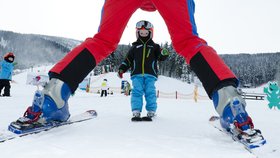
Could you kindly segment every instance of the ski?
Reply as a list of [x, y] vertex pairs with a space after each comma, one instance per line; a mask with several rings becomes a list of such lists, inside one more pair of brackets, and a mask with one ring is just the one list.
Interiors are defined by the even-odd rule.
[[47, 131], [57, 127], [59, 127], [85, 121], [90, 120], [96, 117], [97, 117], [97, 112], [94, 110], [89, 110], [87, 111], [70, 117], [68, 121], [64, 122], [51, 122], [43, 126], [39, 126], [34, 128], [30, 128], [23, 130], [22, 131], [16, 123], [17, 122], [13, 122], [9, 125], [8, 130], [0, 132], [0, 143], [9, 140], [19, 137], [27, 136], [28, 135], [35, 134], [39, 133], [43, 131]]
[[154, 120], [150, 117], [146, 116], [145, 116], [143, 118], [142, 116], [142, 121], [148, 121], [149, 122]]
[[150, 117], [145, 116], [143, 117], [132, 117], [131, 120], [133, 122], [150, 122], [154, 120]]
[[141, 122], [142, 120], [142, 118], [140, 117], [132, 117], [131, 120], [133, 122]]
[[[274, 149], [267, 145], [265, 145], [266, 143], [266, 141], [261, 134], [259, 135], [253, 136], [250, 138], [244, 139], [239, 136], [239, 135], [237, 136], [231, 132], [223, 129], [220, 124], [220, 117], [216, 116], [212, 116], [209, 120], [209, 122], [213, 127], [217, 129], [221, 132], [231, 137], [234, 141], [238, 142], [243, 145], [246, 150], [257, 157], [260, 155], [270, 154], [276, 152], [277, 150], [278, 149]], [[256, 131], [260, 132], [259, 130]]]

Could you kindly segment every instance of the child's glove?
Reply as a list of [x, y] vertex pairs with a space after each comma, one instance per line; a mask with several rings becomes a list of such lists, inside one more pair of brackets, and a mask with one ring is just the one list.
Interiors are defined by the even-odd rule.
[[170, 55], [169, 54], [169, 51], [165, 48], [164, 47], [161, 51], [161, 55], [166, 56]]
[[119, 69], [117, 76], [121, 79], [123, 78], [123, 70]]

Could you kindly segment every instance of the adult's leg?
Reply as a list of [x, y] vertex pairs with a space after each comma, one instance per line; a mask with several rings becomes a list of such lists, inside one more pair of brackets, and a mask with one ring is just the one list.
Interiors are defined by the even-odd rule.
[[193, 0], [177, 0], [176, 3], [171, 0], [151, 0], [154, 4], [163, 18], [168, 28], [172, 41], [174, 47], [176, 51], [186, 59], [187, 63], [189, 63], [193, 71], [195, 72], [202, 83], [209, 97], [211, 98], [213, 92], [221, 83], [225, 82], [230, 85], [237, 86], [237, 80], [234, 74], [217, 54], [215, 50], [211, 47], [207, 45], [206, 41], [199, 37], [197, 32], [197, 28], [195, 23], [194, 14], [195, 8]]
[[[102, 17], [98, 33], [92, 38], [88, 38], [80, 45], [75, 48], [70, 52], [50, 70], [49, 75], [51, 79], [49, 83], [45, 87], [42, 92], [36, 92], [34, 96], [34, 100], [31, 108], [31, 112], [26, 116], [36, 122], [48, 122], [53, 120], [60, 121], [66, 121], [70, 115], [68, 105], [68, 100], [72, 92], [73, 95], [79, 84], [98, 63], [116, 49], [118, 43], [124, 29], [129, 19], [133, 13], [140, 5], [140, 0], [132, 0], [128, 1], [124, 0], [106, 0], [102, 12]], [[39, 120], [34, 120], [34, 118], [39, 118], [32, 115], [41, 112], [42, 112]]]
[[229, 129], [233, 123], [238, 129], [245, 130], [249, 128], [253, 128], [253, 124], [245, 109], [246, 104], [240, 93], [237, 90], [237, 78], [218, 55], [214, 49], [207, 45], [207, 44], [203, 39], [199, 38], [194, 18], [195, 5], [193, 0], [178, 0], [172, 4], [172, 0], [167, 0], [163, 1], [159, 0], [151, 0], [154, 4], [164, 19], [170, 33], [174, 47], [178, 53], [185, 57], [186, 60], [190, 65], [192, 69], [197, 75], [202, 83], [208, 95], [213, 101], [216, 110], [221, 117], [222, 125], [224, 128]]
[[119, 41], [127, 23], [131, 16], [141, 5], [141, 1], [137, 0], [106, 0], [103, 7], [101, 21], [98, 32], [93, 38], [88, 38], [80, 45], [75, 48], [70, 52], [59, 62], [51, 69], [49, 74], [51, 78], [57, 78], [68, 84], [72, 92], [72, 93], [77, 89], [78, 85], [99, 62], [101, 61], [117, 48], [117, 45]]

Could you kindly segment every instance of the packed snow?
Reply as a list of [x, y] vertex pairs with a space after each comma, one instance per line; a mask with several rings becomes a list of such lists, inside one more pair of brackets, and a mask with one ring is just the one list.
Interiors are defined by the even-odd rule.
[[[53, 129], [52, 130], [10, 140], [0, 144], [0, 158], [50, 158], [74, 158], [78, 157], [85, 158], [181, 158], [254, 158], [256, 155], [249, 153], [244, 147], [210, 125], [208, 119], [213, 115], [217, 115], [210, 99], [199, 99], [197, 103], [192, 99], [180, 99], [159, 97], [157, 116], [153, 122], [131, 122], [130, 97], [116, 92], [108, 97], [100, 97], [100, 94], [92, 93], [87, 93], [81, 90], [77, 90], [74, 96], [69, 99], [70, 111], [72, 115], [78, 114], [90, 109], [95, 109], [98, 113], [98, 117], [92, 120]], [[247, 100], [247, 110], [255, 123], [255, 127], [261, 129], [264, 136], [267, 140], [267, 143], [259, 153], [259, 157], [272, 158], [276, 158], [280, 157], [280, 127], [279, 110], [270, 110], [267, 105], [267, 100], [261, 101]], [[0, 97], [0, 133], [5, 131], [10, 122], [15, 120], [23, 114], [27, 107], [31, 105], [34, 92], [38, 87], [26, 84], [27, 73], [31, 70], [27, 70], [14, 76], [11, 91], [12, 97]], [[160, 76], [156, 84], [157, 90], [168, 93], [178, 91], [185, 94], [193, 93], [194, 85], [185, 83], [178, 80]], [[101, 76], [93, 76], [92, 79], [91, 87], [99, 87], [105, 77], [108, 81], [110, 87], [121, 87], [121, 79], [117, 78], [116, 73], [108, 73]], [[199, 87], [199, 95], [207, 96], [202, 87]], [[124, 79], [130, 82], [129, 74], [125, 74]], [[49, 68], [40, 68], [41, 71], [47, 72]], [[276, 149], [276, 152], [270, 153], [270, 149]], [[261, 88], [251, 90], [261, 92]], [[146, 115], [145, 107], [141, 115]]]

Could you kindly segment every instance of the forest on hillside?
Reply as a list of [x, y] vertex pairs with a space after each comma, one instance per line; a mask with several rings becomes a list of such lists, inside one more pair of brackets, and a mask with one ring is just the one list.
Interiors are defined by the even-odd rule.
[[[275, 53], [268, 53], [246, 54], [224, 54], [220, 55], [220, 56], [234, 73], [235, 73], [239, 80], [240, 80], [241, 86], [250, 86], [255, 87], [260, 85], [269, 81], [280, 81], [280, 51]], [[165, 44], [161, 46], [169, 49], [170, 55], [167, 60], [159, 63], [159, 74], [170, 77], [180, 79], [184, 81], [191, 82], [195, 75], [192, 71], [190, 66], [186, 63], [184, 58], [176, 53], [176, 52], [171, 45]], [[129, 45], [119, 45], [116, 51], [102, 62], [98, 66], [109, 65], [112, 71], [118, 71], [118, 67], [125, 58], [128, 51], [131, 46]]]
[[[23, 69], [44, 64], [53, 64], [57, 62], [76, 46], [82, 42], [77, 40], [59, 37], [31, 34], [22, 34], [9, 31], [0, 31], [0, 54], [1, 58], [6, 52], [14, 52], [16, 56], [15, 62], [17, 63], [15, 69]], [[241, 86], [247, 85], [252, 86], [257, 86], [272, 80], [280, 82], [280, 52], [273, 52], [275, 53], [266, 52], [251, 54], [238, 54], [238, 52], [234, 54], [224, 54], [220, 55], [225, 62], [240, 80]], [[161, 45], [163, 47], [169, 49], [170, 55], [166, 61], [160, 62], [158, 63], [159, 70], [159, 74], [162, 75], [178, 79], [188, 82], [192, 82], [195, 76], [188, 64], [186, 63], [184, 58], [176, 53], [171, 44], [166, 43]], [[125, 58], [127, 53], [131, 46], [130, 44], [126, 45], [118, 45], [117, 49], [109, 56], [105, 59], [93, 70], [95, 74], [102, 73], [105, 67], [110, 69], [107, 71], [118, 71], [118, 67]]]

